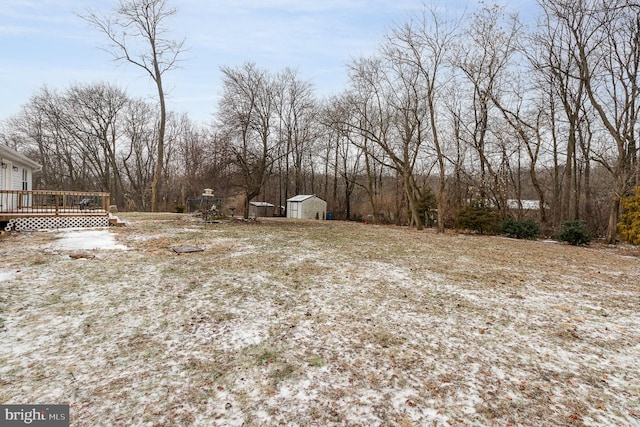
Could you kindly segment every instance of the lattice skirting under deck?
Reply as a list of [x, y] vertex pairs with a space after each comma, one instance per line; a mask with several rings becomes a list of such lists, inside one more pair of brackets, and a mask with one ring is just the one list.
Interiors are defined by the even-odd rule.
[[31, 231], [45, 229], [80, 228], [97, 227], [109, 227], [109, 217], [95, 216], [93, 217], [38, 217], [11, 219], [5, 227], [4, 231]]

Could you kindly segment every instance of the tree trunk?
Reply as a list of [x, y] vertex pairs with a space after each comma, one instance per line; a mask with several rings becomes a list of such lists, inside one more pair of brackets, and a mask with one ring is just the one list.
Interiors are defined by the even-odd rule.
[[164, 160], [164, 143], [166, 124], [166, 109], [164, 93], [162, 85], [161, 73], [158, 67], [157, 61], [154, 61], [156, 76], [155, 81], [156, 81], [160, 105], [160, 119], [158, 133], [158, 142], [156, 163], [151, 187], [151, 212], [158, 212], [158, 197], [160, 182], [162, 176]]
[[379, 215], [375, 201], [375, 193], [374, 188], [375, 176], [372, 172], [369, 157], [367, 143], [366, 139], [365, 139], [363, 152], [365, 160], [365, 165], [367, 176], [367, 193], [372, 210], [373, 217], [372, 222], [377, 225]]
[[404, 171], [403, 182], [411, 216], [410, 225], [415, 224], [417, 230], [423, 230], [423, 223], [422, 219], [418, 213], [417, 208], [417, 204], [415, 192], [412, 183], [411, 175]]
[[616, 244], [617, 228], [618, 219], [619, 215], [620, 202], [620, 198], [617, 194], [613, 196], [610, 210], [608, 226], [606, 239], [607, 243], [612, 244]]

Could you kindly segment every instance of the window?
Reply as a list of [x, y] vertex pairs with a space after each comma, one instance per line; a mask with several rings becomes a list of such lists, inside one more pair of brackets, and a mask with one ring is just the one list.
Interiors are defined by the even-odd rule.
[[28, 190], [28, 170], [25, 168], [23, 168], [22, 171], [22, 190]]

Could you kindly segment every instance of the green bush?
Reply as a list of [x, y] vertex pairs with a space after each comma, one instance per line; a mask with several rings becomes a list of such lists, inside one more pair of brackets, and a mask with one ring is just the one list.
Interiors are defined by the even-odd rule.
[[499, 219], [497, 213], [491, 208], [487, 206], [481, 201], [476, 201], [458, 211], [454, 227], [476, 231], [482, 234], [486, 232], [489, 233], [496, 233], [499, 229]]
[[583, 221], [575, 220], [573, 221], [569, 221], [562, 223], [560, 232], [557, 236], [558, 240], [570, 243], [572, 245], [577, 245], [590, 244], [592, 237], [587, 228], [587, 224]]
[[621, 239], [622, 239], [633, 245], [640, 245], [640, 187], [636, 187], [635, 195], [622, 199], [621, 203], [624, 211], [620, 218], [620, 222], [617, 224]]
[[540, 233], [540, 229], [537, 223], [530, 219], [521, 221], [508, 217], [503, 221], [501, 229], [503, 234], [520, 239], [536, 239]]

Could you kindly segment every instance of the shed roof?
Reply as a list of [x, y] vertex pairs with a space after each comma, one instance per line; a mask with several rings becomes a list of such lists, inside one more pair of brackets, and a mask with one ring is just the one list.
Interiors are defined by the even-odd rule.
[[301, 202], [310, 198], [317, 197], [314, 195], [297, 195], [293, 197], [286, 200], [289, 202]]
[[266, 202], [250, 202], [251, 205], [258, 207], [274, 207], [274, 205], [270, 203]]

